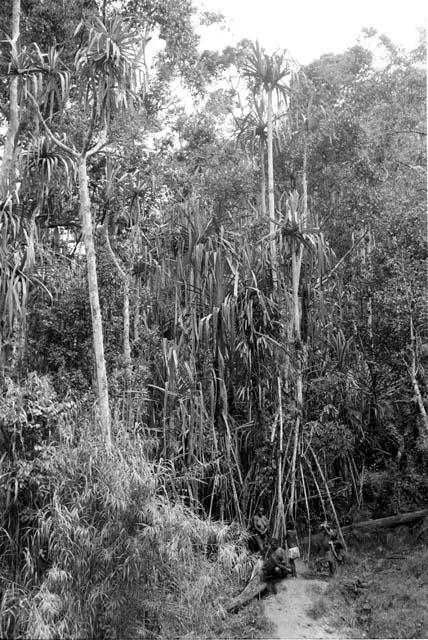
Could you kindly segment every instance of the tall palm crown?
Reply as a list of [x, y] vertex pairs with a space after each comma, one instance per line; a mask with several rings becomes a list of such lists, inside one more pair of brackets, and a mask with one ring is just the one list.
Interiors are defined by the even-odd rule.
[[289, 90], [284, 81], [285, 77], [290, 74], [291, 69], [289, 61], [285, 59], [285, 54], [276, 53], [270, 56], [261, 48], [258, 42], [252, 44], [243, 66], [243, 71], [254, 83], [254, 91], [262, 89], [267, 93], [267, 148], [268, 170], [268, 192], [270, 239], [270, 253], [273, 290], [277, 288], [278, 281], [277, 270], [277, 253], [275, 236], [276, 232], [274, 182], [273, 151], [273, 92], [277, 94], [279, 98], [285, 98]]
[[75, 62], [76, 71], [81, 74], [82, 90], [81, 96], [87, 96], [96, 101], [98, 113], [106, 110], [108, 114], [114, 109], [127, 107], [129, 98], [142, 86], [144, 79], [144, 53], [147, 39], [143, 37], [140, 29], [121, 17], [115, 16], [105, 22], [96, 16], [90, 23], [81, 22], [76, 31], [76, 35], [83, 30], [87, 30], [87, 38], [85, 46], [80, 47], [76, 55]]
[[289, 61], [285, 57], [285, 53], [275, 53], [269, 56], [257, 42], [251, 44], [251, 48], [243, 65], [243, 73], [254, 80], [256, 90], [262, 88], [268, 93], [273, 91], [277, 92], [285, 97], [289, 87], [282, 81], [291, 73], [291, 66]]

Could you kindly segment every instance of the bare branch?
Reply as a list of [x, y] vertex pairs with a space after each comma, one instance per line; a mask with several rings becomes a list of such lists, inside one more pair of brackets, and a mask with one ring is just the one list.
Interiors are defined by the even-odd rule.
[[[100, 135], [98, 142], [90, 149], [86, 152], [86, 156], [87, 158], [92, 156], [99, 152], [107, 143], [107, 134], [108, 132], [107, 123], [105, 123]], [[82, 152], [82, 156], [85, 155], [85, 152]]]
[[26, 94], [29, 96], [36, 110], [39, 119], [49, 139], [57, 146], [74, 158], [77, 158], [77, 152], [57, 138], [48, 126], [40, 111], [39, 105], [34, 97], [31, 93]]
[[367, 235], [369, 231], [366, 231], [351, 247], [337, 263], [329, 272], [329, 273], [322, 277], [320, 277], [319, 281], [315, 284], [315, 288], [317, 288], [327, 281], [345, 260], [354, 250]]

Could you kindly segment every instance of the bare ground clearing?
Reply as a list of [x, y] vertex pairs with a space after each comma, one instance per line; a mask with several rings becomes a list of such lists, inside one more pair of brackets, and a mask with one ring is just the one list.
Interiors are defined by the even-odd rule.
[[278, 586], [278, 591], [276, 595], [269, 595], [265, 601], [265, 615], [274, 627], [272, 638], [283, 640], [288, 639], [315, 639], [329, 638], [332, 640], [343, 639], [348, 637], [345, 629], [333, 629], [328, 620], [328, 615], [323, 615], [315, 618], [309, 613], [329, 585], [327, 580], [309, 578], [306, 567], [303, 562], [298, 562], [297, 570], [298, 574], [297, 578], [290, 578], [281, 582]]

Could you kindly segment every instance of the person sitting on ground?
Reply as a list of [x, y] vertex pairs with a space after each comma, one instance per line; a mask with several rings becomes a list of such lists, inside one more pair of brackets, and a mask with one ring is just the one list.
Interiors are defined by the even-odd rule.
[[264, 554], [265, 549], [265, 545], [268, 528], [268, 520], [266, 516], [262, 507], [259, 507], [256, 512], [253, 519], [253, 530], [254, 538], [257, 544], [260, 553]]
[[268, 588], [274, 593], [276, 593], [276, 583], [280, 580], [286, 578], [291, 572], [288, 562], [286, 551], [281, 547], [278, 540], [272, 540], [272, 552], [262, 565], [262, 579], [268, 584]]
[[300, 552], [298, 544], [297, 536], [297, 532], [290, 521], [287, 525], [286, 539], [288, 550], [288, 557], [293, 577], [297, 577], [295, 561], [296, 559], [300, 558]]

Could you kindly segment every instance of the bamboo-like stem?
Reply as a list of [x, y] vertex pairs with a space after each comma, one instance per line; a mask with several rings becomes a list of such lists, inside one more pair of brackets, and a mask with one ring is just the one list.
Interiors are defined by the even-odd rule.
[[273, 109], [272, 105], [273, 93], [272, 86], [267, 91], [267, 137], [268, 159], [268, 197], [269, 213], [270, 243], [270, 251], [273, 289], [276, 291], [278, 284], [276, 245], [276, 236], [275, 210], [274, 187], [273, 149]]
[[303, 201], [303, 205], [304, 215], [306, 219], [308, 208], [308, 200], [307, 177], [307, 167], [308, 145], [308, 134], [307, 129], [308, 123], [306, 122], [304, 138], [303, 159], [303, 170], [302, 181]]
[[[351, 476], [355, 497], [358, 502], [359, 494], [357, 484], [354, 474], [354, 472], [350, 457], [351, 456], [347, 455], [347, 461]], [[358, 507], [360, 506], [359, 504]]]
[[299, 286], [302, 258], [303, 256], [303, 247], [301, 244], [297, 249], [295, 245], [296, 241], [293, 237], [291, 243], [292, 267], [292, 304], [293, 308], [292, 313], [293, 335], [295, 348], [296, 386], [295, 390], [296, 412], [293, 453], [292, 458], [292, 467], [290, 501], [290, 505], [289, 509], [291, 514], [294, 507], [295, 498], [296, 476], [296, 464], [300, 431], [303, 408], [303, 346], [301, 342], [300, 317]]
[[308, 521], [308, 535], [309, 539], [308, 544], [308, 559], [310, 558], [311, 536], [311, 520], [309, 502], [306, 487], [302, 464], [303, 463], [299, 462], [300, 476], [301, 474], [302, 485], [307, 513]]
[[266, 202], [266, 180], [265, 157], [265, 147], [264, 143], [262, 139], [260, 139], [260, 170], [261, 174], [260, 185], [261, 210], [261, 215], [263, 220], [265, 220], [267, 215]]
[[304, 458], [310, 471], [313, 480], [319, 496], [321, 501], [321, 505], [323, 510], [324, 518], [327, 519], [327, 511], [326, 511], [324, 499], [320, 488], [311, 464], [308, 460], [306, 456], [304, 454]]
[[278, 508], [277, 515], [278, 513], [277, 531], [279, 539], [282, 539], [282, 535], [285, 535], [286, 529], [282, 487], [283, 456], [283, 421], [282, 400], [281, 381], [278, 375], [277, 382], [278, 401], [279, 411], [279, 437], [278, 464], [277, 486]]
[[340, 537], [345, 549], [348, 549], [342, 533], [341, 527], [334, 504], [326, 478], [319, 463], [318, 459], [311, 445], [309, 445], [309, 449], [311, 453], [324, 484], [326, 491], [330, 504], [338, 529]]

